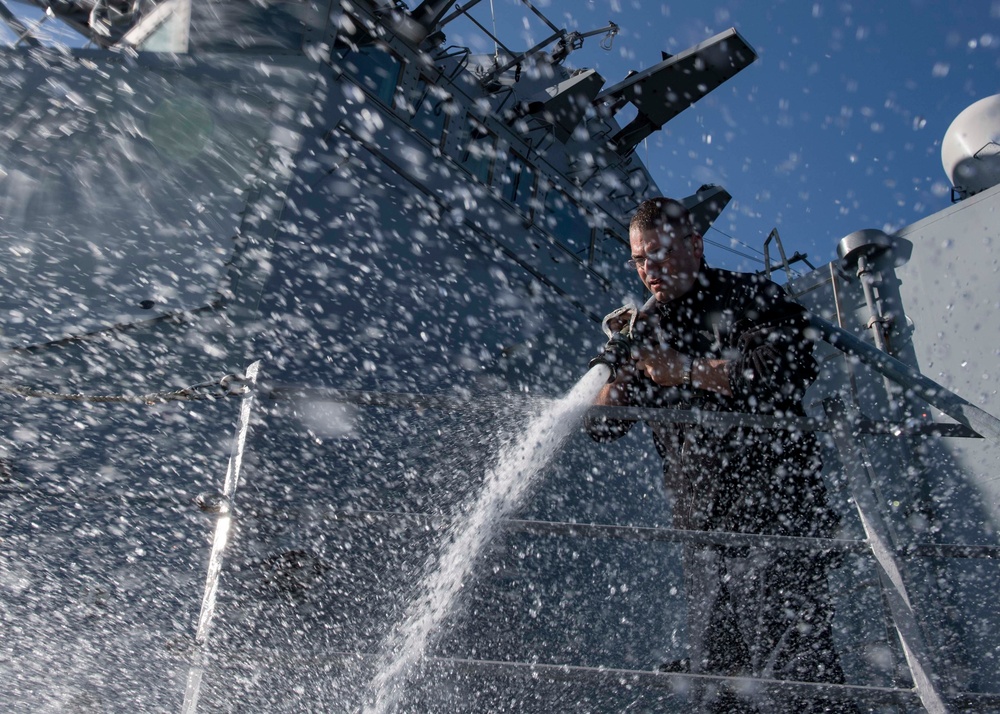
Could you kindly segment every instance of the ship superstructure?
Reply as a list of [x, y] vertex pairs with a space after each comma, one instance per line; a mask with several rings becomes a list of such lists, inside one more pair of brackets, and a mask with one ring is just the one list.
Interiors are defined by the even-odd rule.
[[[3, 697], [14, 709], [96, 711], [123, 706], [152, 711], [340, 711], [360, 708], [381, 647], [446, 528], [497, 449], [496, 438], [575, 382], [597, 345], [600, 317], [640, 287], [625, 266], [628, 215], [641, 200], [661, 192], [634, 150], [644, 138], [754, 60], [753, 48], [732, 29], [611, 84], [593, 70], [572, 70], [567, 59], [585, 38], [546, 22], [553, 33], [539, 46], [480, 55], [448, 43], [449, 24], [470, 11], [451, 2], [238, 2], [34, 2], [86, 38], [89, 48], [46, 47], [35, 23], [0, 6], [19, 39], [0, 56], [4, 132], [0, 132], [0, 239], [8, 257], [2, 270], [3, 498]], [[875, 348], [971, 399], [996, 348], [995, 305], [961, 318], [911, 287], [935, 279], [954, 294], [969, 269], [993, 286], [997, 275], [975, 251], [945, 252], [954, 265], [942, 272], [941, 237], [955, 231], [996, 240], [996, 186], [889, 237], [862, 232], [842, 243], [843, 260], [787, 283], [831, 338], [808, 427], [829, 433], [826, 469], [846, 519], [835, 542], [674, 532], [649, 439], [637, 434], [615, 453], [580, 436], [560, 456], [524, 514], [506, 523], [444, 632], [439, 633], [400, 705], [412, 711], [681, 710], [698, 678], [657, 669], [683, 652], [686, 625], [678, 549], [692, 540], [844, 551], [833, 583], [847, 685], [837, 694], [882, 711], [1000, 708], [989, 594], [996, 579], [995, 448], [988, 432], [992, 391], [975, 407], [942, 390], [929, 396], [905, 373], [901, 389], [843, 353]], [[707, 186], [684, 200], [705, 230], [730, 200], [722, 187]], [[982, 343], [969, 374], [957, 372], [942, 337], [924, 340], [923, 329]], [[816, 685], [731, 678], [725, 685], [782, 694]], [[611, 24], [589, 35], [612, 41], [618, 28]], [[699, 415], [663, 413], [647, 418], [690, 419]]]

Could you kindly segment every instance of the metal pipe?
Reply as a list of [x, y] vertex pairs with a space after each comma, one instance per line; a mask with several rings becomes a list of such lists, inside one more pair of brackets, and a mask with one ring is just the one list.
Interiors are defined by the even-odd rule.
[[781, 260], [780, 264], [784, 269], [789, 281], [794, 279], [789, 262], [786, 256], [777, 228], [773, 228], [764, 243], [765, 269], [765, 276], [770, 280], [771, 268], [771, 262], [769, 256], [769, 245], [773, 238], [778, 248]]
[[873, 286], [874, 279], [874, 272], [870, 267], [867, 258], [863, 255], [858, 258], [857, 275], [860, 281], [866, 304], [869, 311], [869, 324], [872, 330], [876, 347], [885, 352], [889, 352], [888, 343], [882, 325], [884, 318], [881, 309], [880, 301], [875, 298]]
[[479, 4], [483, 0], [472, 0], [464, 5], [460, 5], [451, 13], [442, 19], [439, 24], [440, 27], [444, 27], [459, 16], [466, 13], [470, 9]]

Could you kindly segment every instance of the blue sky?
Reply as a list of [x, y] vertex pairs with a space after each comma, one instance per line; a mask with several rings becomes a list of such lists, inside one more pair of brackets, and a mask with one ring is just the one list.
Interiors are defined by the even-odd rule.
[[[838, 239], [860, 228], [880, 228], [891, 232], [950, 205], [950, 184], [940, 161], [940, 142], [954, 117], [974, 101], [1000, 92], [1000, 0], [933, 1], [929, 0], [673, 0], [533, 0], [555, 25], [585, 32], [615, 21], [622, 29], [609, 53], [599, 48], [599, 35], [570, 57], [566, 65], [597, 68], [610, 84], [660, 61], [660, 50], [675, 53], [734, 26], [760, 55], [758, 61], [670, 123], [638, 150], [666, 195], [687, 195], [708, 181], [725, 186], [735, 198], [708, 238], [729, 245], [732, 237], [759, 250], [771, 229], [777, 227], [787, 252], [804, 251], [817, 266], [834, 258]], [[550, 31], [516, 0], [491, 0], [500, 36], [511, 49], [524, 49], [545, 38]], [[734, 254], [709, 246], [709, 260], [730, 267], [759, 268]], [[488, 27], [492, 23], [490, 1], [484, 0], [472, 13]], [[456, 42], [462, 32], [456, 23], [447, 39]], [[740, 252], [760, 256], [741, 244], [734, 244]]]

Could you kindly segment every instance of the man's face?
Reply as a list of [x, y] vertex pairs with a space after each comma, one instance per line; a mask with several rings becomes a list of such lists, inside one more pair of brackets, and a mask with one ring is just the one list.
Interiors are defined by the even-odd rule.
[[643, 230], [635, 228], [630, 231], [630, 242], [632, 257], [641, 280], [656, 298], [658, 302], [665, 303], [684, 295], [694, 286], [703, 253], [702, 237], [692, 228], [667, 225], [659, 228]]

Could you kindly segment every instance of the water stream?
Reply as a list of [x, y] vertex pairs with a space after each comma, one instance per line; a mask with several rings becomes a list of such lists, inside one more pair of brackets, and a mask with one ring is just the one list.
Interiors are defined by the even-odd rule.
[[598, 364], [584, 376], [567, 395], [551, 404], [525, 426], [518, 436], [504, 447], [471, 506], [461, 509], [434, 567], [429, 572], [401, 622], [384, 647], [384, 659], [370, 685], [370, 697], [364, 709], [365, 714], [385, 714], [394, 710], [410, 673], [423, 655], [442, 622], [448, 615], [480, 552], [491, 539], [500, 521], [516, 511], [530, 492], [537, 477], [573, 431], [578, 429], [582, 418], [608, 377], [608, 367]]

